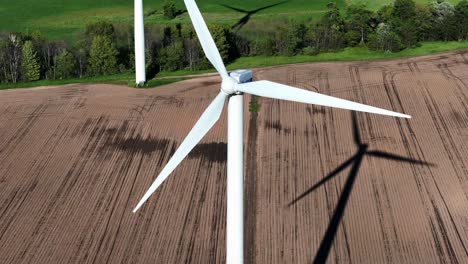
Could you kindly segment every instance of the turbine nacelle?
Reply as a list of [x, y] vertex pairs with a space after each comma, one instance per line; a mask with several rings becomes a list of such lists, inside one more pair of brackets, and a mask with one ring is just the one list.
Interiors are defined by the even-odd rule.
[[239, 70], [232, 71], [228, 73], [228, 77], [222, 77], [223, 79], [221, 86], [221, 91], [222, 91], [228, 95], [237, 94], [238, 94], [242, 93], [240, 88], [238, 88], [239, 85], [245, 83], [252, 82], [253, 78], [253, 74], [252, 70], [241, 69]]
[[239, 93], [239, 90], [237, 88], [237, 87], [239, 83], [238, 81], [231, 77], [226, 77], [228, 78], [223, 78], [221, 85], [221, 91], [228, 95], [237, 94]]

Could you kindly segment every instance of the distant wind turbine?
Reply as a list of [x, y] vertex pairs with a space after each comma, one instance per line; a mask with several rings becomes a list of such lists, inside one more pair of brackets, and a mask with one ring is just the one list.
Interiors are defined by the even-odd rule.
[[146, 82], [145, 63], [145, 46], [144, 25], [143, 4], [143, 0], [134, 0], [134, 34], [135, 56], [135, 75], [136, 73], [135, 79], [137, 86], [144, 84]]
[[235, 71], [228, 74], [219, 52], [202, 16], [194, 0], [184, 0], [186, 6], [194, 27], [206, 56], [222, 77], [220, 92], [204, 112], [166, 165], [139, 202], [133, 212], [138, 210], [214, 125], [220, 117], [226, 100], [228, 98], [228, 127], [227, 188], [227, 208], [226, 263], [231, 264], [243, 264], [244, 256], [243, 246], [244, 236], [243, 159], [243, 92], [264, 97], [345, 109], [398, 117], [410, 118], [410, 116], [317, 93], [300, 89], [285, 85], [268, 81], [258, 81], [252, 82], [252, 72], [248, 70]]

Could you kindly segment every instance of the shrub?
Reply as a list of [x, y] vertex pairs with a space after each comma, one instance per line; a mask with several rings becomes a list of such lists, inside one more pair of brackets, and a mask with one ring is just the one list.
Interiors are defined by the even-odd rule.
[[258, 103], [258, 97], [254, 95], [252, 95], [251, 100], [249, 103], [249, 112], [254, 113], [258, 113], [260, 109], [261, 105], [262, 104]]

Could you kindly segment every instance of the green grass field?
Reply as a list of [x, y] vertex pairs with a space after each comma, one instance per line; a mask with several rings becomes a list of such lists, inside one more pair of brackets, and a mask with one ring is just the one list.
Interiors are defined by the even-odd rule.
[[[13, 1], [5, 0], [0, 0], [0, 31], [20, 31], [24, 32], [38, 30], [44, 33], [48, 37], [54, 39], [73, 39], [77, 32], [84, 27], [87, 23], [105, 19], [112, 22], [129, 24], [133, 22], [133, 0], [17, 0]], [[282, 0], [241, 0], [233, 4], [228, 0], [198, 0], [198, 4], [208, 22], [228, 23], [234, 23], [244, 15], [224, 7], [220, 4], [225, 4], [244, 9], [250, 10], [280, 2]], [[266, 17], [298, 14], [303, 17], [308, 17], [323, 11], [330, 0], [292, 0], [280, 5], [263, 11], [257, 14], [255, 18], [261, 19]], [[145, 22], [149, 24], [187, 22], [189, 21], [188, 15], [184, 14], [171, 21], [165, 19], [162, 14], [162, 7], [164, 0], [158, 1], [144, 1], [145, 14], [154, 13], [146, 18]], [[183, 0], [176, 0], [180, 9], [184, 8]], [[344, 6], [344, 0], [338, 0], [339, 5]]]
[[[119, 74], [106, 76], [92, 77], [61, 80], [43, 80], [32, 82], [8, 83], [0, 83], [0, 90], [37, 87], [46, 86], [56, 86], [69, 84], [88, 83], [95, 83], [123, 85], [127, 85], [131, 87], [135, 87], [134, 82], [134, 73], [127, 73], [125, 74]], [[189, 79], [182, 77], [178, 78], [159, 79], [155, 79], [149, 80], [143, 88], [151, 88], [184, 80]]]
[[[124, 23], [131, 24], [133, 20], [133, 0], [127, 0], [13, 0], [0, 0], [0, 31], [14, 31], [29, 32], [39, 30], [52, 39], [74, 39], [76, 35], [87, 23], [105, 19], [117, 23]], [[275, 19], [279, 17], [293, 17], [299, 20], [320, 17], [329, 2], [335, 2], [341, 7], [353, 3], [360, 3], [367, 4], [370, 8], [375, 9], [392, 2], [392, 0], [291, 0], [279, 5], [262, 11], [253, 16], [251, 21], [266, 19]], [[198, 4], [208, 22], [233, 24], [244, 15], [228, 9], [220, 4], [226, 4], [235, 7], [250, 10], [280, 2], [283, 0], [239, 0], [234, 3], [228, 0], [198, 0]], [[151, 14], [145, 20], [147, 24], [184, 23], [189, 21], [188, 15], [184, 14], [171, 21], [165, 19], [162, 15], [162, 7], [164, 0], [157, 1], [144, 1], [145, 14]], [[176, 0], [180, 9], [184, 8], [183, 0]], [[415, 0], [420, 3], [427, 3], [429, 0]], [[453, 3], [460, 0], [448, 0]]]
[[420, 47], [413, 48], [409, 48], [397, 53], [385, 53], [377, 51], [373, 51], [366, 48], [361, 48], [357, 47], [351, 48], [346, 48], [342, 51], [338, 52], [333, 52], [321, 53], [315, 56], [299, 55], [291, 57], [283, 56], [261, 57], [244, 57], [240, 58], [228, 66], [229, 70], [244, 68], [264, 67], [269, 66], [276, 65], [300, 63], [313, 62], [336, 61], [359, 61], [368, 60], [389, 59], [425, 55], [460, 49], [468, 49], [468, 42], [454, 42], [423, 42]]

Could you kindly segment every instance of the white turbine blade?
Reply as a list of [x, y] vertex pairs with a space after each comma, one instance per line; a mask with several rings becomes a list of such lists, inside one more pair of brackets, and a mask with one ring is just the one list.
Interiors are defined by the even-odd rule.
[[184, 0], [186, 7], [199, 40], [206, 56], [222, 77], [223, 78], [228, 77], [228, 75], [220, 54], [211, 35], [203, 18], [194, 0]]
[[374, 107], [350, 101], [305, 90], [281, 84], [268, 81], [256, 81], [237, 85], [236, 89], [243, 92], [259, 96], [271, 98], [318, 105], [339, 108], [344, 109], [378, 114], [406, 118], [411, 118], [411, 116]]
[[218, 120], [221, 114], [227, 95], [221, 92], [213, 101], [204, 112], [187, 136], [176, 151], [167, 164], [163, 169], [139, 202], [133, 211], [135, 213], [155, 191], [169, 175], [179, 164], [205, 135]]

